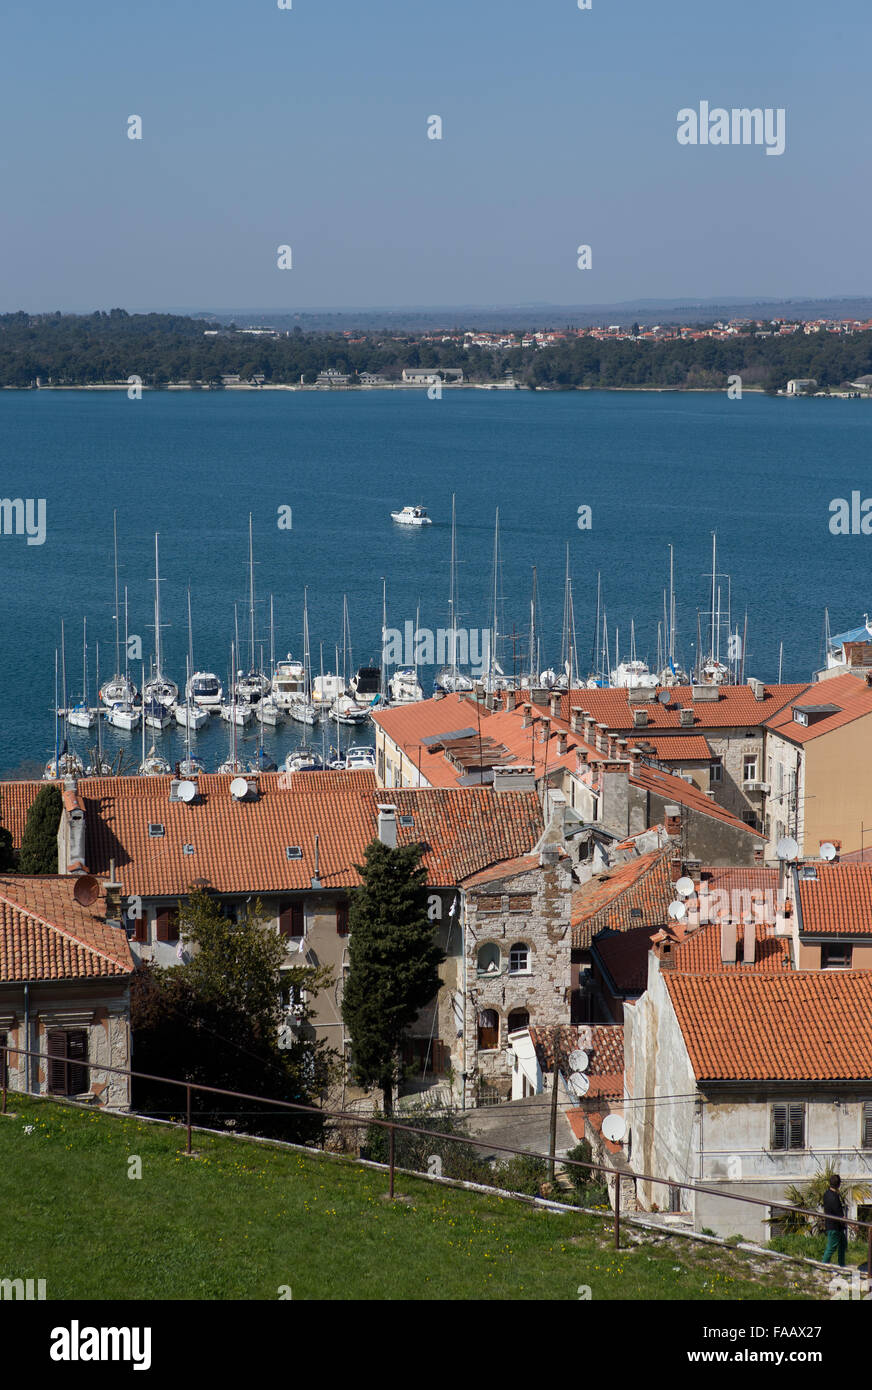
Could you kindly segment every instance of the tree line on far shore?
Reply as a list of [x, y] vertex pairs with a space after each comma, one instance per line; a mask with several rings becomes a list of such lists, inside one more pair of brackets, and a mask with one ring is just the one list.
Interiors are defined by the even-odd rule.
[[427, 342], [419, 335], [358, 332], [350, 339], [339, 333], [311, 333], [296, 329], [285, 337], [251, 336], [227, 327], [205, 337], [216, 326], [207, 320], [167, 314], [131, 315], [115, 309], [86, 315], [13, 313], [0, 315], [0, 387], [29, 388], [37, 383], [68, 386], [119, 383], [137, 375], [145, 386], [158, 389], [179, 381], [220, 387], [224, 376], [279, 385], [313, 384], [320, 371], [333, 368], [357, 384], [363, 371], [397, 382], [404, 367], [462, 369], [466, 380], [475, 383], [501, 381], [509, 371], [517, 384], [541, 389], [612, 388], [726, 389], [729, 376], [741, 375], [743, 386], [773, 391], [783, 389], [790, 378], [815, 378], [819, 389], [834, 389], [872, 372], [872, 331], [846, 335], [821, 331], [759, 338], [752, 329], [729, 339], [639, 341], [571, 336], [549, 347], [492, 349], [451, 342]]

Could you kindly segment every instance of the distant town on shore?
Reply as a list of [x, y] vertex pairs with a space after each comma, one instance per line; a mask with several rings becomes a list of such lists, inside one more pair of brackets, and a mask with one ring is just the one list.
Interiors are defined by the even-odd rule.
[[486, 387], [508, 389], [727, 389], [737, 376], [743, 388], [771, 393], [869, 395], [872, 384], [872, 319], [844, 318], [801, 319], [740, 317], [695, 325], [638, 321], [556, 329], [346, 330], [330, 332], [234, 323], [169, 314], [132, 314], [118, 308], [85, 315], [16, 312], [0, 316], [0, 386], [13, 389], [122, 388], [133, 380], [145, 389], [350, 389]]

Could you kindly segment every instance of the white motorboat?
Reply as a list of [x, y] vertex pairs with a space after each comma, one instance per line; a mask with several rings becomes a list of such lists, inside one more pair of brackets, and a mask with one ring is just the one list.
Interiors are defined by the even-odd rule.
[[376, 770], [376, 751], [374, 747], [360, 746], [348, 747], [344, 766], [348, 770], [362, 770], [369, 769]]
[[218, 712], [223, 701], [223, 689], [220, 681], [215, 673], [203, 671], [195, 671], [186, 685], [186, 699], [190, 700], [192, 704], [208, 713]]
[[426, 508], [420, 505], [406, 505], [401, 510], [392, 512], [391, 517], [397, 524], [419, 527], [433, 524]]
[[155, 654], [154, 667], [148, 679], [143, 681], [143, 703], [144, 709], [149, 703], [156, 702], [169, 711], [178, 699], [179, 691], [177, 685], [163, 673], [162, 666], [160, 599], [159, 553], [159, 535], [155, 533], [155, 597], [154, 610]]
[[264, 673], [252, 670], [246, 673], [241, 670], [237, 672], [237, 677], [234, 688], [237, 701], [254, 705], [270, 693], [271, 685], [270, 680]]
[[195, 732], [209, 724], [209, 714], [207, 710], [197, 707], [192, 701], [190, 703], [176, 703], [173, 707], [173, 714], [178, 725], [183, 728], [190, 728], [191, 732]]
[[368, 708], [363, 708], [347, 695], [343, 695], [338, 697], [330, 709], [329, 718], [337, 724], [353, 726], [364, 724], [369, 720], [370, 713]]
[[138, 727], [140, 718], [140, 710], [128, 701], [119, 701], [110, 708], [106, 717], [108, 723], [114, 727], [123, 731], [132, 731]]
[[254, 708], [249, 704], [234, 700], [221, 706], [221, 718], [227, 722], [242, 728], [250, 723], [254, 715]]
[[631, 659], [620, 663], [611, 673], [611, 683], [613, 687], [624, 688], [657, 688], [657, 677], [643, 661]]
[[357, 674], [350, 679], [349, 690], [355, 702], [358, 706], [367, 710], [381, 702], [383, 692], [381, 688], [381, 672], [380, 667], [360, 667]]
[[291, 701], [305, 697], [305, 670], [303, 662], [294, 660], [288, 652], [286, 659], [276, 662], [272, 680], [272, 693], [280, 708], [289, 709]]
[[285, 722], [286, 712], [278, 703], [274, 695], [271, 694], [259, 702], [257, 718], [263, 723], [275, 727]]
[[295, 772], [318, 771], [323, 770], [323, 763], [321, 757], [312, 750], [303, 748], [290, 751], [284, 760], [283, 767], [284, 772]]
[[412, 667], [398, 668], [388, 682], [391, 703], [396, 704], [402, 704], [411, 703], [423, 700], [424, 696], [422, 687], [417, 678], [417, 671]]
[[399, 524], [419, 527], [432, 524], [432, 520], [429, 516], [425, 507], [418, 505], [406, 505], [399, 511], [391, 513], [392, 519]]
[[81, 777], [84, 773], [83, 761], [73, 752], [66, 751], [61, 753], [57, 759], [51, 759], [46, 765], [43, 775], [43, 780], [54, 780], [65, 777]]

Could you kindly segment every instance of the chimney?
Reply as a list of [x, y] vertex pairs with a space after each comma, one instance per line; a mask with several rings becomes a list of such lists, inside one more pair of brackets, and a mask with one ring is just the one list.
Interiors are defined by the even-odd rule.
[[57, 834], [58, 856], [58, 870], [59, 874], [86, 873], [86, 829], [84, 809], [78, 795], [76, 781], [72, 778], [64, 778], [62, 797], [63, 808]]
[[753, 965], [755, 958], [756, 930], [754, 920], [744, 923], [744, 948], [743, 961], [745, 965]]
[[517, 691], [509, 689], [505, 693], [505, 706], [507, 711], [511, 711], [515, 709], [517, 702]]
[[694, 710], [690, 707], [681, 707], [679, 710], [679, 724], [683, 727], [693, 727], [694, 723]]
[[560, 717], [561, 702], [561, 698], [558, 694], [552, 693], [549, 702], [551, 718], [556, 719]]
[[722, 922], [721, 927], [721, 959], [723, 964], [736, 964], [736, 925], [732, 922]]
[[621, 759], [626, 759], [628, 743], [625, 738], [618, 738], [616, 741], [617, 756]]
[[587, 712], [583, 710], [582, 715], [585, 741], [594, 746], [594, 735], [593, 731], [595, 726], [595, 722], [592, 716]]
[[527, 702], [522, 705], [522, 728], [528, 728], [533, 724], [532, 707], [531, 703]]
[[559, 730], [557, 733], [557, 755], [560, 756], [564, 755], [568, 750], [568, 734], [563, 730]]
[[671, 837], [676, 837], [680, 834], [681, 828], [681, 810], [680, 806], [673, 804], [664, 805], [663, 811], [664, 817], [664, 823], [667, 834]]
[[571, 732], [577, 735], [583, 735], [584, 731], [584, 719], [581, 711], [577, 708], [572, 710], [570, 717], [570, 728]]
[[114, 857], [110, 862], [109, 880], [102, 883], [105, 899], [105, 915], [108, 920], [120, 921], [122, 917], [122, 883], [117, 880]]
[[637, 708], [633, 710], [633, 724], [635, 728], [646, 727], [648, 723], [648, 713], [647, 709]]
[[765, 689], [763, 681], [749, 676], [748, 681], [748, 685], [757, 701], [763, 701], [765, 697]]
[[608, 746], [608, 733], [606, 724], [597, 723], [596, 728], [597, 728], [596, 743], [596, 748], [602, 753], [607, 754]]
[[499, 699], [499, 695], [491, 691], [488, 691], [485, 696], [484, 702], [485, 706], [488, 710], [493, 711]]
[[539, 743], [547, 743], [550, 736], [550, 729], [551, 721], [549, 716], [543, 716], [540, 718]]
[[397, 831], [396, 806], [378, 804], [378, 839], [389, 848], [397, 848]]
[[629, 771], [631, 776], [636, 776], [640, 770], [641, 749], [635, 744], [629, 748], [629, 756], [630, 766]]

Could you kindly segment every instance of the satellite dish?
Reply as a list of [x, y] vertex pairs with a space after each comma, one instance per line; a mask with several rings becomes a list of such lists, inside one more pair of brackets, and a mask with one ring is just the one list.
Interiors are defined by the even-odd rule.
[[576, 1049], [569, 1056], [569, 1064], [570, 1068], [573, 1073], [582, 1073], [587, 1071], [589, 1064], [589, 1059], [587, 1053], [582, 1049]]
[[248, 793], [248, 783], [245, 777], [236, 777], [232, 780], [230, 788], [231, 794], [236, 800], [245, 799]]
[[612, 1142], [620, 1142], [624, 1137], [626, 1133], [626, 1123], [623, 1117], [616, 1114], [610, 1114], [603, 1119], [602, 1128], [602, 1132], [605, 1138]]
[[195, 799], [197, 792], [196, 786], [192, 781], [184, 780], [179, 783], [177, 790], [178, 799], [186, 803], [190, 803]]
[[94, 875], [85, 875], [78, 877], [73, 891], [75, 901], [84, 908], [92, 905], [100, 895], [100, 883]]
[[671, 698], [670, 692], [667, 690], [662, 690], [657, 697], [658, 702], [665, 707], [669, 705]]
[[571, 1075], [568, 1083], [569, 1087], [578, 1097], [582, 1097], [587, 1094], [590, 1084], [589, 1078], [583, 1073], [576, 1072]]
[[674, 920], [681, 920], [686, 916], [687, 910], [685, 903], [679, 900], [670, 903], [668, 910], [668, 916]]
[[826, 861], [831, 861], [835, 859], [837, 854], [836, 846], [831, 842], [826, 842], [820, 845], [820, 857]]
[[783, 837], [777, 842], [776, 849], [777, 857], [782, 860], [796, 860], [799, 856], [799, 846], [796, 840], [790, 837]]
[[693, 880], [687, 876], [682, 876], [675, 884], [675, 890], [681, 899], [692, 896], [695, 890], [695, 886]]

